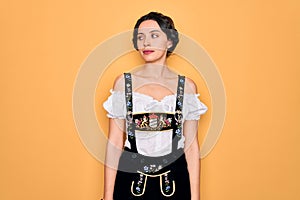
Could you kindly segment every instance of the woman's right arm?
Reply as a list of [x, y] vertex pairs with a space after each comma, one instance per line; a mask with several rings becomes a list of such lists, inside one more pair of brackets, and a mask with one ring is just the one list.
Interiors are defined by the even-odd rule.
[[113, 200], [113, 196], [114, 186], [116, 175], [119, 159], [122, 151], [124, 135], [124, 120], [118, 119], [109, 119], [109, 133], [107, 145], [106, 150], [105, 173], [104, 182], [104, 200]]

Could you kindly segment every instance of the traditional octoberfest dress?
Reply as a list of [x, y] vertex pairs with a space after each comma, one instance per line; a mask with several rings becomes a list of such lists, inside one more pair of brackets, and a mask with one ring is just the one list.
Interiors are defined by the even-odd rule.
[[191, 198], [189, 175], [184, 150], [183, 124], [185, 120], [198, 120], [201, 114], [205, 113], [207, 108], [203, 103], [199, 101], [196, 94], [184, 94], [185, 76], [178, 76], [177, 94], [165, 96], [161, 101], [156, 100], [150, 96], [132, 91], [132, 79], [130, 73], [125, 73], [125, 91], [112, 91], [112, 94], [104, 104], [104, 108], [108, 111], [108, 117], [113, 118], [126, 119], [126, 139], [123, 152], [120, 158], [115, 182], [114, 193], [114, 200], [127, 200], [131, 199], [158, 200], [168, 199], [177, 200], [187, 200]]

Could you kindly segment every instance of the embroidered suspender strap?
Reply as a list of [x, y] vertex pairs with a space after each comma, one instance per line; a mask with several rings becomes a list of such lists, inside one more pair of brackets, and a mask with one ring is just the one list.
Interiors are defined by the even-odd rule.
[[182, 135], [182, 125], [183, 121], [182, 112], [183, 105], [184, 91], [185, 80], [185, 76], [183, 76], [179, 75], [178, 77], [177, 94], [176, 99], [175, 118], [176, 122], [175, 123], [175, 127], [177, 127], [173, 129], [173, 137], [172, 148], [172, 152], [175, 152], [177, 149], [178, 145], [178, 141], [181, 139]]
[[124, 73], [125, 83], [125, 100], [127, 113], [126, 114], [126, 124], [128, 137], [128, 141], [130, 142], [131, 147], [131, 151], [136, 152], [137, 152], [135, 137], [135, 133], [134, 128], [132, 110], [133, 106], [132, 99], [132, 81], [131, 74], [129, 73]]

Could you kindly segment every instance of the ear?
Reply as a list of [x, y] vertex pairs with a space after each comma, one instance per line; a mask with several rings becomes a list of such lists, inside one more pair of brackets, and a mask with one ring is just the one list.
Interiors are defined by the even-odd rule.
[[167, 47], [168, 49], [172, 47], [173, 45], [173, 44], [172, 40], [168, 40], [167, 45]]

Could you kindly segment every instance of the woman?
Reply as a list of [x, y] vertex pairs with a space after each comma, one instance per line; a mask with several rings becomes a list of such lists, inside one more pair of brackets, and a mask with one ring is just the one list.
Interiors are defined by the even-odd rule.
[[197, 135], [197, 128], [200, 115], [206, 112], [207, 107], [199, 101], [195, 84], [192, 80], [179, 75], [169, 69], [166, 62], [167, 58], [175, 48], [179, 40], [177, 31], [171, 18], [160, 13], [150, 12], [138, 20], [133, 30], [133, 44], [145, 62], [143, 66], [129, 73], [119, 76], [115, 81], [112, 93], [104, 105], [110, 119], [109, 128], [109, 141], [107, 147], [105, 174], [105, 183], [104, 196], [105, 200], [150, 199], [175, 199], [186, 200], [191, 199], [200, 200], [199, 187], [200, 173], [199, 150]]

